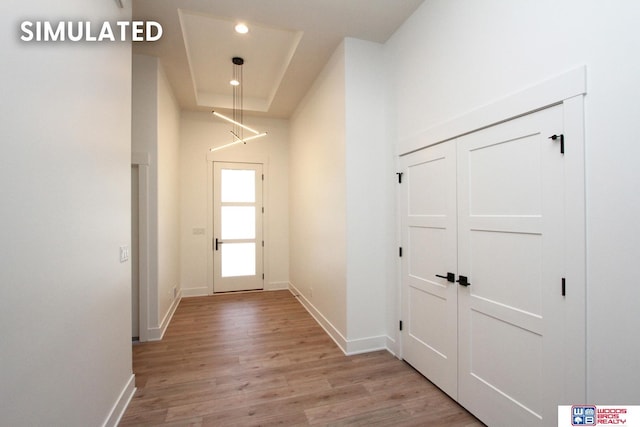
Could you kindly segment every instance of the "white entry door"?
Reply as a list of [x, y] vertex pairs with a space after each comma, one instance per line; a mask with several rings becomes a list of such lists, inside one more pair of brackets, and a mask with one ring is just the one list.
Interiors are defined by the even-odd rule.
[[457, 399], [457, 286], [453, 281], [457, 272], [456, 201], [456, 142], [448, 142], [424, 149], [403, 159], [402, 210], [403, 251], [402, 264], [403, 285], [402, 290], [403, 321], [402, 334], [403, 358], [453, 398]]
[[261, 164], [243, 163], [230, 163], [214, 162], [214, 211], [214, 239], [213, 243], [214, 269], [214, 292], [224, 292], [263, 289], [263, 202], [262, 185], [263, 177]]
[[459, 288], [459, 402], [488, 425], [541, 426], [556, 425], [557, 405], [565, 403], [563, 337], [567, 334], [562, 280], [564, 276], [564, 157], [560, 150], [560, 142], [548, 138], [563, 131], [562, 106], [556, 106], [458, 138], [458, 274], [466, 276], [470, 286]]

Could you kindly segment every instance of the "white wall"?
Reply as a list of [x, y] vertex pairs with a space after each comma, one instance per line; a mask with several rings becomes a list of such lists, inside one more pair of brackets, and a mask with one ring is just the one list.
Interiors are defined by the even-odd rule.
[[265, 245], [265, 289], [286, 289], [289, 281], [288, 186], [288, 121], [246, 116], [244, 122], [254, 128], [268, 132], [268, 136], [248, 143], [231, 147], [211, 153], [210, 148], [230, 142], [231, 125], [214, 117], [208, 112], [191, 112], [183, 111], [181, 119], [180, 171], [181, 243], [181, 280], [184, 296], [205, 295], [211, 292], [207, 269], [208, 257], [212, 256], [211, 239], [205, 234], [195, 234], [194, 229], [205, 229], [212, 226], [213, 219], [208, 217], [208, 184], [212, 179], [208, 171], [212, 160], [248, 162], [256, 161], [265, 163], [264, 175], [265, 219], [264, 233]]
[[147, 310], [148, 338], [152, 340], [159, 339], [166, 328], [177, 301], [173, 296], [173, 287], [180, 288], [179, 194], [179, 144], [180, 112], [159, 60], [153, 57], [142, 55], [134, 55], [132, 71], [132, 152], [149, 154], [148, 220], [148, 248], [149, 260]]
[[158, 315], [161, 322], [167, 322], [165, 318], [170, 312], [171, 306], [174, 301], [174, 288], [180, 290], [180, 196], [179, 182], [180, 110], [161, 64], [159, 64], [158, 71], [158, 160], [158, 247]]
[[0, 424], [8, 426], [94, 426], [116, 422], [110, 413], [132, 380], [131, 355], [130, 262], [119, 263], [119, 247], [130, 243], [131, 46], [126, 43], [101, 43], [27, 44], [19, 40], [19, 23], [25, 19], [117, 21], [130, 19], [130, 6], [119, 10], [114, 2], [57, 1], [35, 0], [28, 2], [10, 0], [3, 3], [3, 12], [0, 16], [0, 48], [4, 58], [0, 73], [1, 88], [0, 115], [3, 162], [0, 168], [0, 185], [3, 198], [0, 208], [2, 252], [0, 259], [0, 281], [3, 287], [0, 302]]
[[324, 325], [339, 342], [347, 337], [346, 238], [345, 103], [345, 72], [344, 45], [341, 45], [333, 55], [316, 81], [299, 106], [291, 119], [289, 160], [290, 170], [289, 191], [290, 199], [290, 282], [324, 319]]
[[593, 0], [498, 1], [427, 0], [387, 43], [388, 63], [393, 64], [395, 93], [394, 109], [397, 114], [396, 140], [401, 140], [481, 106], [583, 64], [587, 66], [588, 93], [586, 97], [587, 265], [587, 401], [602, 404], [629, 404], [637, 401], [637, 385], [640, 381], [640, 340], [636, 339], [640, 318], [637, 302], [640, 298], [640, 287], [636, 285], [634, 265], [640, 257], [640, 249], [634, 244], [640, 230], [636, 217], [640, 207], [640, 197], [636, 187], [640, 176], [635, 160], [640, 156], [638, 109], [640, 58], [634, 54], [640, 44], [640, 2], [616, 0], [605, 3]]
[[347, 335], [349, 352], [375, 348], [386, 348], [386, 335], [385, 300], [387, 287], [396, 280], [394, 267], [397, 254], [395, 243], [394, 213], [395, 209], [394, 192], [395, 175], [393, 167], [394, 149], [387, 135], [388, 101], [387, 78], [382, 45], [370, 42], [349, 38], [344, 40], [345, 52], [345, 107], [346, 136], [345, 145], [347, 234]]
[[291, 197], [291, 283], [302, 295], [302, 301], [347, 354], [386, 348], [387, 344], [386, 292], [391, 283], [395, 282], [395, 254], [393, 145], [389, 141], [387, 119], [387, 78], [382, 45], [355, 39], [344, 39], [291, 119], [290, 179]]

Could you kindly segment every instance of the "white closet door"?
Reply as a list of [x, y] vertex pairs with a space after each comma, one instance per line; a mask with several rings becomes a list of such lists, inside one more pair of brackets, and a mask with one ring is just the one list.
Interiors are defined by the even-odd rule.
[[549, 136], [562, 133], [562, 106], [556, 106], [458, 138], [458, 274], [468, 277], [470, 287], [459, 286], [458, 300], [459, 304], [459, 402], [488, 425], [531, 426], [556, 425], [557, 405], [563, 401], [563, 336], [571, 331], [564, 330], [562, 284], [564, 268], [564, 165], [558, 138], [555, 142]]
[[428, 148], [402, 158], [403, 181], [402, 186], [402, 237], [404, 253], [402, 258], [402, 302], [403, 308], [402, 357], [444, 391], [455, 399], [457, 394], [457, 285], [440, 277], [456, 271], [456, 147], [453, 141]]

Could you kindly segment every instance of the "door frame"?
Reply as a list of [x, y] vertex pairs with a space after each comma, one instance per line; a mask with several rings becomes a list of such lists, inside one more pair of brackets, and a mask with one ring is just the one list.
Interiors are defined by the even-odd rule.
[[[564, 373], [564, 382], [567, 386], [567, 397], [569, 402], [581, 402], [586, 400], [587, 369], [586, 354], [586, 295], [587, 283], [586, 260], [586, 214], [584, 97], [587, 93], [586, 66], [580, 66], [492, 103], [471, 111], [459, 117], [428, 129], [409, 138], [399, 141], [396, 161], [398, 166], [402, 156], [430, 146], [456, 138], [554, 105], [563, 104], [564, 133], [566, 142], [564, 187], [565, 195], [565, 271], [567, 282], [567, 296], [571, 291], [571, 300], [566, 303], [568, 330], [576, 332], [564, 342], [565, 363], [568, 368]], [[402, 334], [396, 330], [398, 355], [402, 358]], [[400, 273], [396, 293], [398, 300], [402, 301], [402, 276]], [[397, 271], [401, 271], [401, 260], [397, 259]], [[404, 317], [400, 303], [399, 320]], [[402, 247], [402, 229], [398, 238]], [[400, 212], [400, 203], [395, 212]]]
[[213, 252], [214, 248], [213, 207], [214, 203], [213, 196], [214, 186], [213, 184], [214, 162], [241, 163], [249, 163], [262, 164], [262, 168], [264, 176], [262, 191], [263, 191], [263, 205], [265, 209], [263, 216], [263, 238], [264, 242], [263, 253], [263, 261], [264, 283], [269, 283], [269, 250], [270, 246], [269, 241], [269, 206], [268, 202], [269, 174], [269, 164], [267, 156], [243, 155], [233, 155], [223, 152], [221, 153], [216, 151], [207, 153], [207, 214], [206, 225], [207, 247], [206, 251], [207, 255], [207, 289], [208, 295], [214, 295], [214, 273]]
[[131, 161], [131, 166], [137, 166], [138, 172], [138, 243], [139, 291], [138, 302], [139, 300], [139, 342], [145, 342], [149, 340], [148, 317], [149, 289], [149, 234], [148, 230], [149, 226], [149, 178], [150, 154], [146, 152], [132, 152]]

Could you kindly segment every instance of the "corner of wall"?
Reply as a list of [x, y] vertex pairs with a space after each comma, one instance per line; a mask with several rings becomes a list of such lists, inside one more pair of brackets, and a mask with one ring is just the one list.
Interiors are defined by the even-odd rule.
[[[384, 59], [383, 44], [349, 38], [344, 40], [345, 52], [345, 107], [346, 123], [345, 128], [347, 247], [347, 336], [349, 340], [349, 354], [386, 348], [386, 303], [387, 285], [395, 261], [392, 257], [395, 203], [393, 182], [394, 161], [392, 143], [388, 140], [387, 105], [385, 101], [388, 96]], [[377, 188], [372, 193], [369, 188]]]
[[345, 354], [348, 354], [348, 344], [346, 339], [334, 325], [297, 289], [295, 285], [289, 282], [289, 290], [299, 301], [308, 312], [325, 331]]

